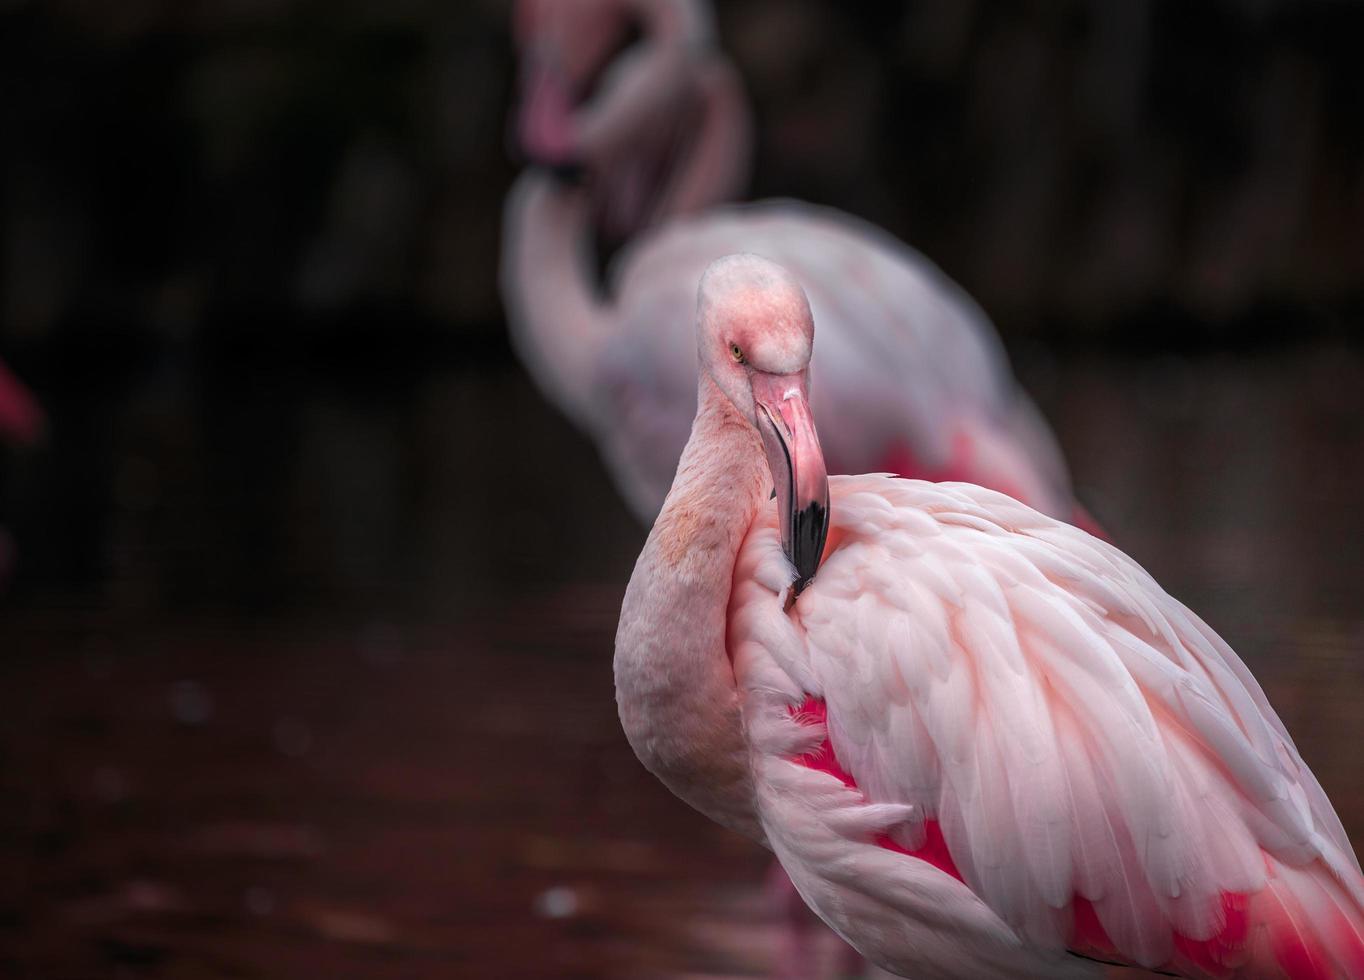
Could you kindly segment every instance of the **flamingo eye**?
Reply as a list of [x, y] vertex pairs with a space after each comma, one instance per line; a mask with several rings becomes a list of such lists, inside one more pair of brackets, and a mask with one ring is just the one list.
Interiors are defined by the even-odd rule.
[[743, 352], [737, 344], [731, 343], [729, 349], [731, 355], [735, 362], [741, 364], [745, 363], [745, 357]]

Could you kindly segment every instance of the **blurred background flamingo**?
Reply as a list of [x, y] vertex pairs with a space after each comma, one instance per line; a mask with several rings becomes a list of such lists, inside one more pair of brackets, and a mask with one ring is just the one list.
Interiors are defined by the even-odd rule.
[[[529, 0], [516, 8], [524, 87], [515, 125], [524, 156], [535, 164], [519, 178], [509, 198], [504, 232], [502, 288], [517, 349], [545, 393], [595, 438], [622, 494], [640, 519], [651, 519], [663, 500], [696, 408], [689, 299], [706, 265], [721, 254], [746, 250], [778, 260], [802, 278], [824, 329], [814, 384], [815, 407], [828, 419], [827, 449], [834, 472], [888, 471], [929, 479], [960, 479], [1006, 491], [1057, 517], [1081, 519], [1064, 462], [1047, 424], [1015, 381], [992, 325], [977, 305], [926, 258], [873, 226], [839, 212], [789, 200], [719, 208], [745, 171], [750, 140], [742, 91], [728, 62], [714, 47], [709, 8], [696, 0], [649, 0], [643, 3]], [[637, 231], [614, 259], [607, 283], [599, 284], [592, 250], [597, 232]], [[620, 52], [614, 46], [631, 35], [639, 39]], [[591, 219], [604, 209], [607, 228]]]

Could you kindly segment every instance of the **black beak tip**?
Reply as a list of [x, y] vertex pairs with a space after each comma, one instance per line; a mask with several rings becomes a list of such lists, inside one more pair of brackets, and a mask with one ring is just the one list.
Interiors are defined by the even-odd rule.
[[796, 595], [800, 593], [814, 577], [821, 561], [828, 530], [828, 508], [821, 503], [816, 502], [808, 505], [794, 515], [792, 531], [792, 562], [797, 572], [797, 579], [794, 588]]

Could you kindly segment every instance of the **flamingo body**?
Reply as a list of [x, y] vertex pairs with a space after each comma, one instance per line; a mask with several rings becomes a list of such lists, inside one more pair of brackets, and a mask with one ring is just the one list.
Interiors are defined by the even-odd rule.
[[809, 403], [814, 324], [804, 294], [790, 273], [756, 256], [731, 256], [711, 265], [701, 280], [696, 332], [700, 372], [696, 417], [672, 486], [626, 589], [616, 641], [615, 678], [622, 725], [637, 755], [671, 790], [704, 814], [771, 847], [807, 904], [870, 961], [914, 980], [1086, 976], [1096, 960], [1131, 964], [1204, 980], [1326, 980], [1364, 976], [1364, 879], [1340, 821], [1250, 672], [1216, 633], [1113, 546], [998, 492], [960, 483], [938, 484], [879, 475], [828, 478]]

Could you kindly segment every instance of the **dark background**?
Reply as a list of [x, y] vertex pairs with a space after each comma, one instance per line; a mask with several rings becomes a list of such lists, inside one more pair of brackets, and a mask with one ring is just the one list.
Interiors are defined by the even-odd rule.
[[[506, 135], [514, 72], [506, 2], [7, 1], [0, 16], [0, 355], [31, 384], [50, 415], [44, 444], [0, 457], [0, 510], [19, 552], [0, 618], [0, 973], [22, 976], [600, 976], [753, 975], [766, 969], [777, 937], [761, 893], [763, 857], [671, 801], [633, 761], [616, 728], [608, 667], [616, 607], [644, 532], [628, 519], [586, 442], [538, 398], [506, 342], [495, 275], [502, 199], [515, 173]], [[1358, 842], [1364, 832], [1358, 700], [1364, 691], [1360, 492], [1364, 471], [1364, 59], [1364, 6], [1327, 2], [734, 2], [719, 10], [721, 37], [746, 79], [759, 123], [754, 196], [788, 195], [839, 206], [889, 228], [936, 260], [989, 310], [1068, 454], [1080, 492], [1118, 542], [1224, 634], [1262, 680]]]

